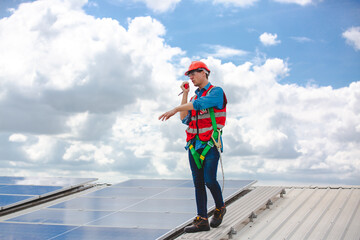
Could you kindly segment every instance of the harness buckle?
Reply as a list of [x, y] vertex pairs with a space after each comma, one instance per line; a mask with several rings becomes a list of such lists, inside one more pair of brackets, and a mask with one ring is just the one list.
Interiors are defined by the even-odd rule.
[[218, 134], [218, 138], [217, 141], [215, 140], [213, 135], [215, 134], [213, 134], [212, 133], [211, 138], [213, 141], [215, 146], [219, 149], [223, 148], [222, 147], [221, 140], [221, 133], [220, 129], [217, 129]]

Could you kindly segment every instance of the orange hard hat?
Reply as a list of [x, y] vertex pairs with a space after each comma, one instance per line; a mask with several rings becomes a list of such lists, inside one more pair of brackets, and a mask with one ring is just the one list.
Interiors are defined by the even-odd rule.
[[190, 71], [197, 70], [204, 70], [208, 73], [206, 74], [210, 74], [210, 71], [206, 64], [200, 61], [193, 61], [190, 65], [187, 72], [185, 73], [186, 77], [188, 75]]

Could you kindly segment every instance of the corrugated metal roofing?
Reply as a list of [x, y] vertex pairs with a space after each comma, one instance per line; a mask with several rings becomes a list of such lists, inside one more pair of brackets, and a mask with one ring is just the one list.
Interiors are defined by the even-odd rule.
[[183, 239], [199, 239], [214, 240], [218, 240], [222, 239], [226, 237], [244, 221], [249, 219], [249, 215], [252, 219], [256, 215], [255, 212], [259, 210], [264, 206], [270, 205], [271, 201], [275, 196], [283, 193], [283, 187], [258, 187], [253, 190], [231, 204], [227, 206], [227, 212], [221, 226], [216, 230], [194, 233], [184, 234], [178, 238]]
[[[260, 209], [256, 211], [257, 218], [252, 222], [248, 219], [239, 225], [232, 219], [230, 223], [226, 221], [226, 214], [223, 223], [218, 229], [211, 229], [205, 238], [200, 237], [196, 234], [190, 237], [188, 233], [186, 239], [215, 239], [218, 232], [222, 232], [225, 228], [232, 229], [231, 233], [220, 239], [254, 239], [258, 240], [301, 239], [332, 239], [339, 239], [360, 240], [360, 186], [354, 186], [352, 187], [289, 187], [285, 188], [286, 194], [282, 197], [278, 196], [273, 199], [273, 205], [268, 208], [265, 205]], [[248, 201], [253, 201], [249, 198]]]
[[333, 239], [350, 239], [348, 240], [360, 239], [360, 187], [347, 188], [343, 187], [337, 188], [333, 188], [329, 187], [325, 188], [312, 188], [304, 187], [302, 188], [289, 188], [283, 198], [278, 200], [271, 209], [263, 211], [256, 221], [248, 224], [238, 233], [236, 239]]

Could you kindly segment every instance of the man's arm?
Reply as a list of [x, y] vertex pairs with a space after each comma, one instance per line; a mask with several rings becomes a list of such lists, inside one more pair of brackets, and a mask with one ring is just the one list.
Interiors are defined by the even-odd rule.
[[[183, 92], [182, 101], [181, 100], [181, 105], [187, 104], [188, 94], [190, 92], [186, 91], [188, 92]], [[188, 112], [189, 111], [180, 111], [180, 119], [182, 120], [187, 116]]]
[[194, 109], [193, 104], [192, 102], [189, 102], [176, 107], [173, 109], [161, 115], [158, 119], [164, 121], [164, 120], [166, 121], [167, 120], [178, 112], [184, 112], [186, 113], [184, 117], [186, 117], [187, 113], [187, 111], [192, 110]]
[[[180, 119], [182, 120], [187, 116], [188, 112], [188, 111], [193, 109], [193, 107], [192, 103], [187, 103], [188, 95], [188, 94], [190, 90], [188, 83], [189, 82], [183, 82], [180, 87], [182, 89], [183, 93], [181, 104], [181, 105], [159, 116], [159, 120], [161, 120], [163, 121], [168, 119], [174, 115], [178, 112], [180, 112]], [[185, 85], [188, 85], [186, 89], [185, 86]]]
[[211, 107], [215, 107], [219, 109], [221, 109], [223, 108], [224, 100], [224, 93], [221, 87], [214, 87], [207, 96], [204, 96], [195, 100], [193, 103], [194, 109], [197, 110], [207, 109]]

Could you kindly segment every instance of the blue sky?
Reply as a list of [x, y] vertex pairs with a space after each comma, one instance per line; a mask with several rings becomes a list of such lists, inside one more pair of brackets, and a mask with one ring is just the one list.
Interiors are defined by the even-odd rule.
[[[187, 56], [204, 56], [213, 52], [212, 46], [218, 45], [247, 52], [244, 56], [223, 57], [222, 61], [226, 62], [230, 61], [238, 64], [255, 58], [258, 53], [264, 54], [268, 57], [277, 57], [288, 60], [291, 70], [290, 76], [286, 78], [284, 82], [305, 85], [309, 82], [322, 86], [331, 86], [335, 88], [347, 86], [352, 82], [359, 80], [360, 72], [360, 57], [358, 52], [345, 43], [342, 33], [350, 27], [360, 25], [360, 3], [356, 1], [339, 1], [331, 0], [316, 2], [304, 6], [293, 3], [286, 4], [268, 0], [255, 2], [252, 6], [238, 7], [233, 4], [214, 4], [210, 1], [182, 1], [176, 4], [175, 8], [165, 12], [157, 12], [147, 8], [144, 3], [130, 3], [126, 1], [93, 1], [97, 6], [92, 5], [85, 9], [89, 14], [99, 17], [110, 17], [116, 19], [123, 25], [127, 25], [127, 19], [139, 16], [152, 16], [160, 21], [166, 28], [165, 40], [167, 44], [179, 47], [187, 52]], [[275, 46], [264, 46], [259, 40], [259, 36], [265, 32], [276, 34], [281, 42]]]
[[[92, 0], [84, 8], [87, 13], [98, 18], [112, 18], [118, 20], [121, 25], [126, 26], [129, 18], [134, 18], [140, 16], [151, 16], [160, 21], [166, 27], [166, 35], [164, 39], [168, 45], [179, 47], [186, 52], [189, 57], [196, 56], [204, 57], [214, 52], [213, 46], [221, 46], [244, 51], [245, 55], [226, 56], [222, 57], [222, 61], [227, 62], [231, 61], [237, 64], [256, 58], [259, 54], [268, 57], [277, 57], [288, 60], [291, 73], [283, 82], [304, 85], [308, 83], [336, 88], [347, 86], [352, 82], [359, 80], [360, 72], [360, 54], [347, 44], [341, 34], [347, 29], [360, 24], [360, 1], [352, 0], [337, 1], [333, 0], [314, 1], [304, 5], [293, 3], [281, 3], [269, 0], [255, 1], [250, 6], [241, 7], [233, 3], [223, 4], [205, 0], [201, 1], [185, 0], [179, 2], [167, 10], [161, 11], [150, 8], [142, 1], [105, 0], [101, 1]], [[276, 34], [280, 43], [274, 46], [264, 46], [259, 40], [259, 36], [265, 32]], [[1, 4], [1, 16], [9, 16], [8, 8], [16, 8], [19, 3], [29, 1], [11, 0], [4, 0]]]
[[165, 122], [157, 121], [159, 115], [180, 103], [180, 82], [188, 79], [183, 75], [192, 60], [204, 60], [212, 72], [209, 81], [224, 88], [229, 101], [227, 123], [224, 132], [224, 166], [226, 177], [237, 179], [254, 179], [264, 182], [298, 182], [332, 184], [360, 184], [360, 11], [360, 1], [310, 0], [127, 0], [43, 0], [31, 1], [7, 0], [0, 2], [0, 117], [0, 136], [0, 175], [51, 176], [71, 176], [96, 177], [109, 182], [130, 178], [190, 178], [185, 142], [185, 127], [176, 116]]

